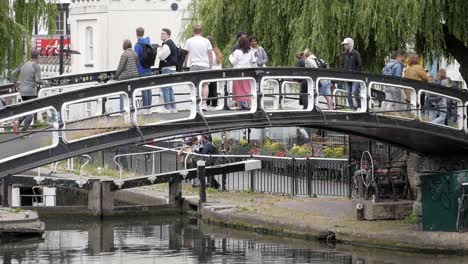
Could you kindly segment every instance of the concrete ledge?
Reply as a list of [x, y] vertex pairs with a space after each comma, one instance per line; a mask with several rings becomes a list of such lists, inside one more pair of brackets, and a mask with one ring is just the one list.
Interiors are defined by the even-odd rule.
[[153, 205], [131, 206], [122, 206], [114, 207], [112, 212], [106, 214], [103, 216], [122, 216], [129, 215], [134, 216], [138, 215], [139, 216], [162, 215], [167, 215], [182, 214], [182, 210], [180, 206], [173, 205], [169, 204], [162, 205]]
[[353, 200], [353, 204], [355, 209], [357, 204], [362, 204], [364, 211], [364, 220], [395, 220], [404, 219], [409, 216], [413, 213], [413, 207], [414, 201], [407, 200], [391, 201], [382, 201], [374, 203], [370, 200], [364, 200], [361, 199], [357, 200]]
[[352, 245], [365, 246], [405, 251], [435, 253], [468, 253], [468, 233], [423, 232], [421, 231], [387, 230], [376, 232], [370, 232], [364, 229], [349, 226], [323, 226], [313, 223], [312, 218], [309, 224], [303, 224], [295, 222], [238, 212], [234, 209], [224, 210], [212, 210], [208, 208], [201, 209], [201, 216], [203, 220], [211, 224], [217, 224], [229, 227], [262, 233], [306, 239], [316, 239], [325, 234], [333, 232], [339, 242]]
[[44, 223], [40, 221], [36, 212], [23, 210], [19, 211], [15, 211], [14, 209], [6, 208], [0, 208], [0, 241], [14, 241], [20, 239], [35, 237], [41, 237], [44, 232]]

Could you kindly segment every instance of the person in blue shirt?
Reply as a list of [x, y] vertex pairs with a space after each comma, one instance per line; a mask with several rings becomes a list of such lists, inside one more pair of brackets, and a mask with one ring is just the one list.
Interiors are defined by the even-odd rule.
[[[386, 96], [385, 96], [388, 101], [383, 104], [383, 110], [388, 111], [394, 111], [399, 110], [405, 108], [403, 104], [397, 103], [399, 102], [404, 103], [404, 100], [402, 100], [402, 94], [401, 88], [392, 87], [387, 85], [384, 90]], [[391, 60], [385, 65], [384, 70], [384, 74], [387, 75], [401, 78], [403, 74], [403, 70], [404, 66], [402, 62], [404, 58], [404, 52], [399, 50], [392, 52], [391, 56]]]
[[[144, 52], [144, 48], [142, 44], [146, 44], [150, 45], [150, 38], [148, 37], [144, 37], [144, 28], [140, 27], [136, 28], [137, 43], [134, 47], [134, 50], [138, 57], [137, 69], [139, 74], [139, 76], [144, 76], [151, 75], [152, 73], [151, 67], [145, 67], [140, 63], [143, 59]], [[143, 105], [147, 107], [152, 105], [152, 94], [151, 89], [146, 90], [142, 91], [142, 95]], [[142, 112], [150, 113], [151, 108], [144, 108], [146, 109]]]
[[203, 135], [202, 138], [202, 143], [201, 154], [207, 154], [207, 155], [211, 154], [215, 154], [214, 152], [214, 148], [209, 138], [209, 136], [205, 135]]

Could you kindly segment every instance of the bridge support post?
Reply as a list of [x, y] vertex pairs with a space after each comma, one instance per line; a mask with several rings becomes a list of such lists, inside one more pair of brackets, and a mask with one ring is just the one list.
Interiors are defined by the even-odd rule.
[[198, 209], [201, 210], [202, 208], [202, 204], [206, 202], [206, 192], [205, 173], [205, 162], [204, 160], [200, 160], [198, 161], [197, 162], [197, 175], [200, 183], [199, 192], [199, 205]]
[[250, 170], [250, 181], [249, 188], [251, 192], [255, 191], [255, 180], [257, 172], [256, 170], [252, 170], [251, 172]]
[[169, 204], [175, 205], [177, 201], [181, 201], [182, 195], [182, 182], [171, 182], [173, 181], [169, 182]]
[[2, 187], [0, 191], [1, 191], [2, 197], [2, 206], [5, 207], [9, 207], [9, 204], [11, 189], [8, 179], [9, 179], [9, 176], [7, 176], [2, 178]]
[[89, 182], [92, 188], [88, 191], [88, 208], [93, 216], [100, 216], [101, 214], [101, 181], [97, 180], [93, 180]]
[[91, 182], [92, 189], [88, 191], [88, 208], [93, 216], [99, 216], [101, 217], [105, 215], [111, 215], [113, 207], [113, 200], [111, 190], [111, 185], [112, 181], [105, 181], [95, 180]]
[[102, 181], [101, 184], [101, 204], [102, 216], [108, 216], [112, 215], [113, 207], [113, 194], [111, 191], [111, 185], [114, 181]]

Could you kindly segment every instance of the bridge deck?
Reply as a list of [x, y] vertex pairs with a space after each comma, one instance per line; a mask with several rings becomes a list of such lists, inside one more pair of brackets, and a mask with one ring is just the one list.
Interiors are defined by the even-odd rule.
[[[80, 88], [61, 89], [56, 94], [17, 104], [11, 104], [0, 110], [0, 121], [4, 132], [0, 136], [0, 147], [3, 153], [0, 157], [0, 177], [82, 154], [120, 145], [137, 143], [145, 140], [192, 133], [202, 133], [251, 127], [251, 128], [297, 126], [321, 128], [368, 137], [424, 154], [439, 155], [456, 155], [465, 153], [468, 146], [468, 129], [466, 116], [468, 101], [468, 93], [416, 81], [358, 72], [344, 72], [332, 70], [293, 68], [262, 68], [258, 69], [234, 69], [181, 73], [145, 77], [131, 80], [97, 85], [91, 82], [89, 87], [81, 84]], [[44, 128], [29, 130], [29, 137], [20, 137], [11, 134], [11, 124], [16, 118], [34, 113], [41, 125], [60, 127], [44, 133]], [[200, 111], [203, 104], [199, 87], [208, 82], [216, 82], [220, 106], [217, 111]], [[163, 113], [164, 104], [161, 100], [160, 89], [168, 86], [172, 87], [176, 96], [177, 113]], [[331, 80], [335, 88], [332, 97], [335, 108], [328, 110], [319, 88], [321, 80]], [[357, 82], [360, 87], [360, 93], [351, 98], [356, 104], [360, 98], [362, 105], [358, 110], [349, 108], [345, 86], [347, 82]], [[250, 81], [251, 92], [240, 96], [233, 91], [238, 80]], [[141, 93], [146, 90], [153, 91], [153, 106], [141, 106]], [[424, 101], [433, 97], [439, 98], [448, 105], [427, 109]], [[250, 102], [250, 110], [235, 110], [234, 105], [240, 98]], [[399, 90], [401, 97], [397, 100], [386, 96], [389, 89]], [[60, 84], [74, 78], [69, 76], [56, 81]], [[118, 98], [122, 98], [122, 111], [115, 110], [120, 108]], [[445, 120], [439, 124], [437, 118]], [[223, 110], [228, 106], [233, 110]], [[410, 97], [405, 99], [407, 92]], [[90, 76], [91, 81], [97, 81]]]

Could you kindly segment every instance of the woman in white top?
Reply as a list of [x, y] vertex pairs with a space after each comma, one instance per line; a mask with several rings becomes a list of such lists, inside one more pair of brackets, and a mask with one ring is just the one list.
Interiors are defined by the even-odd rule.
[[[210, 41], [212, 48], [212, 57], [213, 59], [212, 70], [217, 70], [222, 69], [222, 54], [219, 48], [218, 47], [216, 42], [213, 37], [210, 36], [206, 38]], [[213, 108], [219, 107], [218, 106], [218, 84], [221, 84], [221, 82], [211, 82], [209, 85], [209, 90], [207, 104], [209, 110], [217, 110]]]
[[[246, 37], [241, 37], [238, 42], [238, 49], [233, 52], [229, 57], [229, 61], [230, 61], [234, 68], [247, 68], [256, 67], [257, 61], [255, 56], [251, 49], [249, 41]], [[237, 109], [246, 110], [250, 110], [251, 96], [251, 84], [250, 80], [237, 80], [233, 82], [233, 99], [237, 104]], [[248, 96], [241, 96], [246, 95]]]

